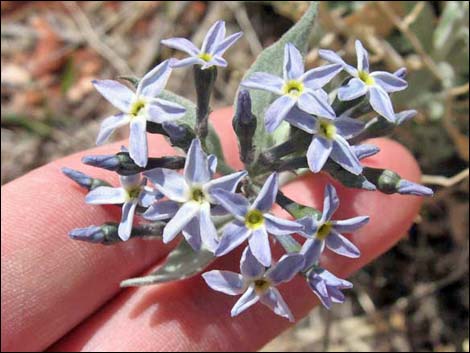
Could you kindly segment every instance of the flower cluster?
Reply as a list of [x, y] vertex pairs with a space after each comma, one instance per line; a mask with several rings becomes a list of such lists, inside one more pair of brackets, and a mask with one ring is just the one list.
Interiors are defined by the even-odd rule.
[[[143, 236], [157, 237], [166, 243], [178, 238], [180, 244], [169, 256], [170, 260], [152, 275], [131, 280], [133, 284], [140, 285], [187, 277], [203, 270], [214, 258], [227, 255], [243, 245], [239, 273], [223, 270], [212, 270], [201, 274], [208, 286], [214, 290], [230, 295], [241, 295], [231, 310], [232, 317], [238, 315], [259, 301], [278, 315], [293, 321], [294, 317], [277, 287], [297, 276], [305, 281], [326, 308], [346, 300], [341, 290], [351, 288], [351, 283], [338, 277], [321, 266], [321, 256], [327, 248], [340, 256], [355, 258], [360, 257], [360, 249], [344, 236], [367, 224], [369, 217], [363, 216], [340, 220], [333, 217], [341, 202], [332, 184], [326, 185], [322, 211], [300, 204], [280, 192], [280, 175], [283, 171], [306, 172], [326, 172], [346, 186], [391, 193], [430, 195], [432, 191], [423, 186], [404, 179], [392, 171], [364, 167], [360, 160], [380, 152], [376, 146], [361, 143], [364, 139], [387, 133], [395, 126], [415, 115], [414, 110], [395, 114], [389, 94], [406, 88], [403, 70], [393, 74], [381, 71], [370, 72], [367, 52], [360, 42], [356, 42], [357, 68], [352, 67], [331, 50], [320, 50], [320, 57], [332, 63], [309, 70], [305, 69], [302, 54], [292, 42], [278, 48], [278, 55], [283, 58], [283, 65], [268, 72], [253, 72], [243, 79], [237, 100], [233, 126], [240, 145], [240, 158], [245, 164], [244, 170], [235, 171], [226, 165], [216, 136], [209, 136], [208, 122], [209, 102], [217, 70], [228, 65], [222, 56], [242, 35], [241, 31], [226, 37], [225, 22], [217, 21], [209, 30], [200, 49], [185, 38], [164, 39], [161, 44], [187, 53], [189, 57], [163, 61], [136, 82], [135, 91], [115, 80], [93, 80], [94, 87], [120, 112], [103, 120], [96, 144], [104, 143], [118, 127], [130, 124], [129, 146], [111, 156], [88, 156], [83, 159], [85, 163], [120, 173], [121, 187], [114, 187], [104, 181], [64, 167], [64, 173], [89, 191], [85, 198], [86, 203], [96, 205], [111, 204], [121, 206], [121, 222], [75, 229], [70, 232], [71, 238], [94, 243], [110, 244]], [[193, 66], [198, 106], [164, 90], [172, 69]], [[183, 150], [184, 156], [150, 157], [147, 143], [148, 133], [165, 135], [173, 145]], [[282, 126], [291, 130], [286, 140], [275, 146], [266, 144], [266, 136]], [[258, 105], [264, 100], [256, 98], [263, 90], [272, 98], [257, 117], [252, 110], [252, 98]], [[331, 86], [342, 71], [350, 75], [339, 87], [327, 92], [326, 87]], [[380, 115], [367, 122], [363, 121], [364, 103]], [[293, 216], [289, 219], [278, 217], [273, 210], [276, 203]], [[287, 252], [278, 259], [273, 255], [273, 246], [280, 246]], [[349, 104], [346, 109], [337, 107], [344, 102]], [[282, 70], [282, 77], [273, 74]], [[185, 263], [175, 265], [175, 259]]]

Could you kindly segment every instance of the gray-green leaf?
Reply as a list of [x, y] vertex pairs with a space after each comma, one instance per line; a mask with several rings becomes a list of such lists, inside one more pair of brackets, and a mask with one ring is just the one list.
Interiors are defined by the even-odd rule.
[[184, 279], [196, 275], [206, 268], [215, 258], [213, 254], [207, 250], [203, 249], [196, 253], [185, 240], [182, 240], [176, 248], [170, 252], [164, 264], [155, 271], [149, 275], [141, 277], [132, 278], [122, 281], [120, 285], [121, 287], [142, 286]]

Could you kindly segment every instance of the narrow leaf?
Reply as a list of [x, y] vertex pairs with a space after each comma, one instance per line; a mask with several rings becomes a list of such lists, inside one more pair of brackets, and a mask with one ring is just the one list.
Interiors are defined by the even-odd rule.
[[142, 286], [184, 279], [196, 275], [207, 267], [215, 258], [213, 254], [207, 250], [203, 249], [196, 253], [185, 240], [182, 240], [176, 248], [170, 252], [164, 264], [155, 271], [149, 275], [141, 277], [132, 278], [122, 281], [120, 285], [121, 287]]

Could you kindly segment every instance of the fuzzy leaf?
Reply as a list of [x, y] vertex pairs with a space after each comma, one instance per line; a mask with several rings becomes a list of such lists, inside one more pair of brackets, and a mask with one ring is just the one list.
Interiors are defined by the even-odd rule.
[[[284, 47], [286, 43], [293, 43], [304, 56], [306, 54], [309, 36], [313, 27], [317, 11], [317, 2], [314, 1], [300, 20], [275, 43], [269, 47], [263, 50], [249, 70], [248, 70], [243, 79], [245, 79], [255, 72], [266, 72], [278, 76], [282, 76], [284, 54]], [[271, 93], [259, 90], [250, 90], [252, 102], [252, 111], [257, 119], [257, 127], [254, 138], [255, 145], [257, 146], [257, 154], [262, 150], [276, 143], [282, 142], [288, 138], [289, 125], [285, 122], [277, 129], [275, 133], [270, 135], [265, 131], [264, 122], [264, 113], [269, 104], [274, 100], [275, 96]]]
[[132, 278], [122, 281], [120, 285], [121, 287], [142, 286], [184, 279], [196, 275], [207, 267], [215, 258], [213, 254], [207, 250], [203, 249], [196, 253], [185, 240], [182, 240], [176, 248], [170, 252], [164, 264], [155, 271], [149, 275], [141, 277]]

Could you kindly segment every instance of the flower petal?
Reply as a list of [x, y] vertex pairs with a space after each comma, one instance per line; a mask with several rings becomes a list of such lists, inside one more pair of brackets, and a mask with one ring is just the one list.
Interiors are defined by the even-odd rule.
[[352, 145], [351, 147], [354, 153], [359, 160], [372, 156], [380, 152], [380, 148], [374, 145], [368, 144], [363, 144], [359, 145]]
[[228, 65], [227, 61], [223, 58], [219, 56], [215, 56], [208, 62], [207, 62], [203, 65], [202, 65], [201, 69], [204, 70], [210, 67], [215, 66], [223, 67], [227, 67]]
[[208, 250], [214, 252], [218, 245], [217, 238], [217, 231], [211, 217], [210, 203], [206, 202], [201, 208], [199, 214], [199, 224], [200, 228], [199, 230], [203, 244], [205, 245]]
[[253, 305], [258, 302], [259, 298], [256, 293], [253, 287], [249, 287], [245, 293], [239, 299], [234, 306], [231, 311], [231, 316], [234, 317], [240, 314], [247, 309]]
[[298, 49], [291, 43], [287, 43], [284, 48], [284, 56], [283, 73], [284, 81], [295, 80], [299, 79], [304, 73], [304, 65], [302, 56]]
[[332, 221], [333, 226], [335, 231], [342, 233], [348, 233], [353, 232], [358, 229], [362, 227], [369, 222], [370, 217], [368, 216], [360, 216], [352, 218], [343, 220], [338, 220]]
[[313, 69], [309, 70], [302, 75], [301, 79], [306, 87], [311, 88], [309, 89], [315, 90], [321, 88], [331, 81], [344, 67], [340, 64], [329, 64], [331, 65], [326, 65]]
[[159, 98], [155, 98], [149, 105], [148, 110], [148, 120], [157, 123], [161, 123], [172, 120], [178, 119], [184, 116], [187, 110], [182, 106], [176, 103], [165, 100]]
[[276, 288], [270, 288], [267, 292], [263, 294], [260, 298], [261, 303], [262, 303], [271, 309], [276, 314], [282, 317], [287, 318], [290, 322], [294, 322], [295, 320], [293, 315], [280, 293]]
[[164, 229], [163, 234], [163, 242], [167, 243], [174, 239], [191, 220], [191, 219], [195, 217], [199, 211], [199, 208], [197, 204], [193, 202], [185, 202], [180, 208], [171, 220], [167, 224]]
[[281, 78], [268, 73], [262, 72], [255, 72], [247, 78], [240, 83], [241, 86], [246, 88], [257, 89], [274, 93], [278, 95], [283, 95], [282, 88], [285, 82]]
[[304, 93], [299, 97], [298, 101], [298, 107], [302, 110], [310, 114], [320, 117], [331, 119], [335, 119], [336, 115], [333, 109], [326, 99], [325, 101], [321, 95], [316, 91], [308, 92]]
[[286, 121], [290, 124], [308, 133], [313, 134], [316, 130], [316, 119], [311, 115], [301, 110], [295, 105], [287, 114], [284, 119]]
[[255, 258], [251, 251], [248, 245], [243, 252], [240, 263], [241, 274], [246, 278], [253, 279], [261, 277], [264, 274], [265, 270], [264, 266]]
[[200, 222], [198, 217], [193, 217], [186, 226], [182, 229], [182, 233], [185, 239], [195, 252], [199, 252], [201, 248], [202, 243], [202, 239], [200, 229]]
[[232, 46], [243, 34], [243, 32], [238, 32], [229, 36], [218, 44], [216, 49], [214, 53], [215, 56], [222, 56], [228, 48]]
[[143, 172], [144, 176], [148, 177], [159, 191], [171, 200], [178, 202], [184, 202], [188, 200], [189, 187], [186, 182], [184, 177], [180, 174], [173, 170], [164, 168], [157, 168], [149, 171]]
[[365, 128], [365, 123], [359, 120], [346, 117], [342, 116], [335, 119], [334, 124], [337, 130], [337, 133], [347, 139], [355, 136], [359, 134]]
[[98, 136], [96, 142], [97, 145], [100, 145], [106, 142], [116, 128], [126, 125], [130, 120], [128, 115], [124, 113], [120, 113], [115, 115], [108, 117], [102, 122]]
[[102, 204], [121, 204], [125, 202], [127, 198], [127, 194], [125, 190], [121, 187], [117, 188], [105, 186], [101, 186], [92, 190], [86, 195], [85, 199], [85, 203], [97, 205]]
[[185, 38], [177, 37], [175, 38], [171, 38], [162, 40], [160, 43], [168, 47], [182, 51], [190, 55], [198, 55], [199, 51], [199, 50], [192, 42]]
[[310, 238], [314, 236], [314, 235], [317, 231], [319, 224], [315, 217], [313, 216], [306, 216], [304, 217], [296, 220], [299, 224], [303, 225], [304, 229], [299, 231], [299, 234], [307, 238]]
[[370, 87], [369, 92], [369, 100], [372, 107], [375, 111], [388, 120], [394, 124], [396, 119], [392, 103], [388, 94], [379, 86], [375, 85]]
[[141, 95], [149, 98], [153, 98], [160, 94], [166, 85], [172, 70], [171, 71], [170, 60], [165, 60], [150, 71], [141, 79], [137, 88], [137, 96]]
[[400, 125], [417, 115], [417, 111], [415, 110], [405, 110], [395, 114], [396, 124], [399, 125]]
[[336, 190], [333, 185], [327, 184], [324, 191], [324, 197], [322, 215], [321, 219], [319, 223], [322, 224], [330, 220], [338, 208], [340, 203], [339, 197], [338, 196]]
[[266, 275], [272, 282], [272, 284], [276, 286], [281, 283], [288, 282], [297, 274], [303, 269], [305, 260], [303, 254], [289, 254], [282, 256], [278, 263], [274, 265], [271, 269], [267, 271]]
[[138, 200], [138, 204], [143, 207], [148, 207], [152, 205], [155, 201], [163, 197], [163, 196], [159, 191], [155, 190], [148, 190], [144, 189], [139, 196]]
[[220, 292], [230, 295], [238, 295], [243, 293], [244, 287], [243, 282], [243, 278], [240, 274], [229, 271], [212, 270], [201, 275], [209, 287], [214, 290]]
[[342, 101], [349, 101], [357, 98], [362, 96], [366, 94], [368, 90], [368, 86], [364, 82], [357, 78], [352, 78], [345, 86], [341, 86], [338, 90], [338, 99]]
[[133, 222], [135, 211], [138, 202], [126, 202], [122, 207], [122, 214], [121, 221], [118, 228], [118, 234], [122, 241], [126, 241], [130, 238], [132, 230]]
[[186, 161], [184, 169], [184, 174], [187, 182], [190, 184], [194, 183], [201, 184], [205, 183], [209, 181], [211, 177], [211, 171], [210, 171], [206, 155], [202, 149], [201, 144], [199, 139], [193, 139], [190, 147], [187, 153]]
[[346, 238], [337, 232], [333, 229], [326, 239], [326, 247], [337, 254], [351, 258], [358, 258], [360, 255], [360, 250], [351, 242]]
[[358, 71], [362, 71], [369, 72], [369, 68], [368, 53], [364, 48], [362, 44], [359, 40], [356, 40], [355, 43], [356, 52], [357, 60], [357, 67]]
[[331, 50], [320, 49], [319, 52], [319, 56], [323, 59], [329, 62], [342, 65], [345, 71], [347, 71], [350, 75], [355, 76], [357, 76], [357, 69], [350, 65], [345, 62], [338, 54]]
[[128, 112], [131, 104], [134, 99], [135, 95], [128, 87], [122, 84], [117, 81], [111, 80], [93, 80], [92, 83], [101, 95], [105, 98], [114, 106], [124, 113]]
[[179, 208], [179, 203], [169, 200], [160, 201], [152, 205], [147, 209], [143, 215], [144, 218], [148, 220], [155, 221], [170, 219], [175, 215]]
[[211, 174], [211, 179], [213, 176], [216, 172], [217, 167], [217, 163], [218, 161], [216, 156], [211, 154], [211, 155], [208, 156], [208, 163]]
[[272, 260], [270, 245], [268, 235], [265, 227], [262, 226], [252, 231], [254, 232], [248, 240], [250, 249], [255, 258], [263, 265], [270, 268]]
[[337, 134], [333, 143], [333, 148], [331, 152], [331, 158], [342, 167], [353, 174], [358, 175], [362, 173], [362, 166], [359, 160], [349, 144], [343, 137]]
[[388, 93], [400, 91], [405, 89], [408, 87], [408, 83], [403, 79], [400, 78], [393, 74], [383, 71], [377, 71], [370, 74], [374, 79], [377, 85], [383, 88], [384, 91]]
[[267, 179], [258, 194], [258, 195], [252, 205], [252, 209], [256, 209], [262, 211], [269, 211], [272, 207], [275, 201], [277, 194], [279, 186], [277, 173], [272, 173]]
[[278, 127], [295, 104], [297, 102], [293, 98], [287, 95], [283, 95], [274, 100], [268, 108], [265, 113], [265, 127], [267, 132], [271, 133]]
[[325, 241], [315, 238], [313, 239], [309, 239], [304, 243], [300, 252], [304, 257], [304, 268], [301, 270], [305, 270], [318, 263], [321, 255], [325, 247]]
[[210, 196], [214, 198], [217, 203], [221, 205], [229, 212], [235, 216], [241, 221], [244, 221], [245, 216], [248, 211], [249, 205], [248, 201], [241, 195], [232, 193], [222, 189], [218, 189], [212, 188]]
[[237, 222], [234, 222], [229, 224], [224, 228], [222, 237], [215, 252], [215, 256], [222, 256], [226, 254], [244, 242], [251, 234], [251, 230], [246, 227], [242, 224]]
[[206, 183], [204, 187], [208, 192], [210, 196], [211, 190], [222, 189], [234, 193], [241, 179], [247, 175], [247, 171], [239, 171], [241, 172], [234, 173], [215, 179], [211, 180], [210, 182]]
[[325, 139], [320, 137], [314, 136], [311, 143], [308, 148], [306, 156], [310, 170], [315, 173], [318, 173], [323, 167], [331, 153], [333, 144], [332, 141]]
[[313, 291], [317, 296], [323, 305], [326, 309], [331, 309], [332, 304], [325, 281], [324, 281], [318, 276], [313, 276], [313, 277], [309, 279], [309, 285]]
[[208, 31], [204, 39], [201, 49], [202, 53], [214, 54], [215, 51], [225, 36], [225, 21], [220, 20], [215, 22]]
[[147, 132], [146, 134], [146, 121], [142, 118], [133, 118], [130, 123], [129, 149], [129, 154], [136, 164], [141, 167], [145, 167], [147, 165], [148, 157]]
[[271, 234], [276, 235], [288, 235], [294, 233], [299, 232], [303, 229], [303, 225], [297, 222], [279, 218], [270, 214], [266, 213], [264, 214], [266, 230]]
[[174, 68], [180, 68], [190, 66], [196, 64], [204, 65], [205, 63], [205, 61], [198, 57], [192, 57], [192, 56], [180, 60], [176, 59], [171, 62], [171, 67]]
[[398, 183], [397, 188], [398, 193], [407, 195], [424, 196], [431, 196], [434, 194], [433, 190], [423, 185], [409, 181], [405, 179], [401, 179]]
[[288, 114], [296, 102], [292, 97], [288, 96], [281, 96], [271, 103], [271, 104], [266, 111], [264, 118], [264, 122], [266, 129], [266, 131], [270, 133], [277, 129], [281, 123]]

